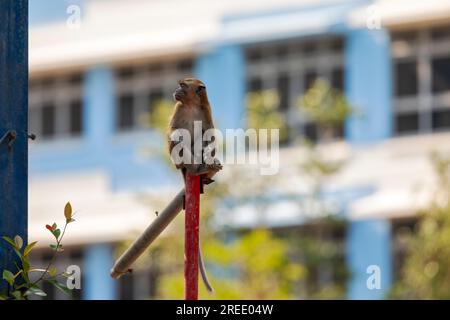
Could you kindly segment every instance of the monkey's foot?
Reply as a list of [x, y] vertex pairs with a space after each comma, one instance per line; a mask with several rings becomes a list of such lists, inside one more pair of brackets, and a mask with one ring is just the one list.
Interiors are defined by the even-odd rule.
[[204, 185], [207, 185], [212, 183], [216, 181], [212, 179], [207, 177], [203, 177], [202, 181]]
[[216, 172], [220, 171], [223, 167], [220, 163], [221, 162], [215, 162], [212, 164], [206, 164], [206, 168], [207, 167], [209, 171]]
[[185, 167], [187, 172], [191, 174], [192, 175], [201, 175], [209, 173], [212, 170], [208, 168], [207, 165], [203, 164], [198, 164], [196, 165], [186, 165]]

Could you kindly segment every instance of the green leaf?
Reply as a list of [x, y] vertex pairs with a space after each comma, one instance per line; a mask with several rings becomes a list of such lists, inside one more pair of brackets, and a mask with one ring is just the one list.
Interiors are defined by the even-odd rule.
[[7, 300], [8, 298], [6, 295], [2, 294], [0, 294], [0, 301], [3, 300]]
[[64, 250], [61, 244], [60, 243], [57, 248], [57, 245], [52, 244], [48, 245], [55, 251], [60, 252], [64, 251]]
[[57, 229], [52, 232], [56, 239], [58, 240], [61, 233], [60, 229]]
[[33, 248], [37, 243], [37, 241], [33, 242], [29, 244], [25, 247], [23, 255], [26, 256], [30, 253]]
[[33, 268], [28, 271], [30, 272], [45, 272], [48, 270], [44, 269], [37, 268]]
[[57, 275], [57, 269], [54, 267], [52, 267], [49, 272], [49, 275], [53, 277]]
[[52, 228], [55, 230], [57, 228], [57, 224], [55, 223], [53, 223]]
[[67, 202], [64, 209], [64, 213], [66, 220], [67, 224], [68, 223], [71, 221], [72, 217], [72, 207], [70, 203], [71, 202]]
[[17, 290], [15, 291], [13, 291], [12, 294], [13, 297], [18, 300], [24, 300], [24, 299], [22, 295], [21, 291]]
[[27, 258], [28, 257], [24, 257], [24, 259], [22, 261], [23, 274], [22, 275], [23, 279], [27, 282], [29, 282], [29, 278], [28, 275], [30, 268], [30, 264]]
[[47, 294], [42, 290], [38, 287], [37, 286], [33, 286], [26, 291], [24, 295], [27, 295], [25, 296], [32, 294], [39, 296], [47, 296]]
[[3, 236], [2, 238], [6, 241], [12, 246], [15, 248], [16, 246], [15, 242], [14, 241], [14, 240], [7, 236]]
[[14, 242], [17, 249], [19, 250], [23, 247], [23, 243], [24, 243], [22, 238], [18, 235], [17, 234], [14, 238]]
[[22, 259], [22, 255], [18, 249], [14, 240], [9, 237], [5, 236], [1, 237], [10, 244], [15, 252], [19, 257], [21, 259]]
[[55, 280], [51, 279], [47, 279], [46, 281], [50, 283], [58, 289], [67, 295], [72, 296], [72, 291], [63, 284]]
[[3, 279], [7, 281], [10, 286], [12, 286], [14, 282], [14, 274], [10, 271], [5, 269], [3, 272]]

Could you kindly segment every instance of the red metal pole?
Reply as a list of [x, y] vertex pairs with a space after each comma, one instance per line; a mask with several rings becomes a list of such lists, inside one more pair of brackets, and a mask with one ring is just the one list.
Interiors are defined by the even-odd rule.
[[200, 176], [193, 176], [187, 173], [186, 177], [185, 200], [185, 249], [184, 266], [185, 288], [185, 300], [198, 300], [198, 291], [199, 247], [199, 220], [200, 198]]

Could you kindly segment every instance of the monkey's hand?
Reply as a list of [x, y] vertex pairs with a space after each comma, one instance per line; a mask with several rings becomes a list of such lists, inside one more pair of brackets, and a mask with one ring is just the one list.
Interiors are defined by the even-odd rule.
[[202, 175], [207, 174], [212, 170], [208, 168], [206, 164], [184, 164], [181, 166], [187, 170], [185, 171], [189, 173], [192, 175]]
[[222, 169], [222, 166], [219, 160], [214, 156], [216, 148], [215, 143], [210, 143], [204, 148], [203, 153], [203, 161], [206, 165], [206, 166], [209, 170], [214, 171], [214, 173]]
[[210, 178], [211, 177], [216, 173], [222, 169], [222, 165], [221, 165], [219, 160], [217, 159], [213, 159], [212, 163], [206, 164], [208, 163], [196, 164], [184, 164], [183, 166], [186, 170], [188, 172], [193, 175], [203, 175], [207, 174]]
[[220, 171], [223, 167], [220, 162], [217, 158], [214, 158], [212, 161], [212, 163], [208, 163], [207, 162], [206, 167], [211, 171], [217, 172]]

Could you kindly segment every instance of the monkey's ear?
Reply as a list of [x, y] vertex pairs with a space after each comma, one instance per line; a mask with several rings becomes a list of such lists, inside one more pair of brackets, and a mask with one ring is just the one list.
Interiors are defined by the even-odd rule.
[[206, 87], [202, 85], [198, 86], [198, 88], [196, 89], [196, 93], [199, 94], [206, 89]]

